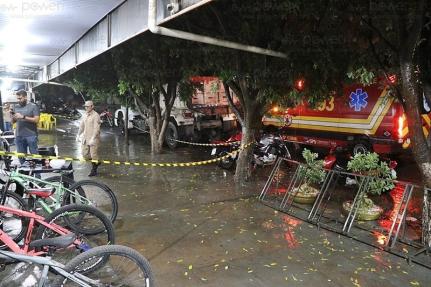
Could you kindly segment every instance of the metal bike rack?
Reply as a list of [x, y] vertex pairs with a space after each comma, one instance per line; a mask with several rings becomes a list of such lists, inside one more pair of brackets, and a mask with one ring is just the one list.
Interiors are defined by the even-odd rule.
[[280, 209], [289, 211], [291, 208], [293, 201], [293, 199], [297, 193], [299, 188], [294, 189], [296, 188], [295, 187], [301, 186], [304, 180], [304, 176], [301, 175], [301, 168], [303, 168], [299, 163], [296, 169], [292, 180], [289, 185], [281, 203], [280, 205]]
[[414, 257], [415, 257], [423, 253], [427, 254], [425, 255], [430, 255], [431, 253], [431, 208], [430, 210], [431, 204], [431, 200], [430, 195], [431, 189], [425, 187], [424, 192], [424, 204], [423, 208], [422, 225], [422, 243], [424, 247], [416, 252], [413, 256]]
[[307, 219], [309, 221], [318, 225], [327, 207], [327, 205], [331, 198], [332, 193], [334, 190], [336, 185], [336, 181], [334, 181], [334, 175], [338, 181], [339, 174], [336, 171], [330, 170], [326, 175], [325, 179], [322, 185], [322, 187], [315, 201]]
[[[397, 208], [397, 211], [394, 217], [386, 242], [386, 247], [391, 248], [393, 248], [396, 244], [399, 233], [402, 226], [405, 226], [405, 221], [407, 210], [407, 208], [413, 192], [414, 186], [410, 184], [407, 184], [404, 189], [402, 197], [402, 199], [399, 204]], [[395, 234], [394, 232], [395, 229]]]
[[[276, 162], [272, 170], [268, 179], [263, 188], [259, 198], [262, 202], [270, 203], [268, 199], [270, 194], [271, 194], [271, 190], [278, 190], [279, 186], [284, 184], [285, 185], [287, 184], [286, 192], [280, 202], [277, 202], [269, 204], [274, 208], [287, 212], [286, 207], [287, 202], [291, 197], [291, 193], [295, 186], [302, 181], [300, 174], [300, 163], [295, 161], [284, 158], [279, 158]], [[289, 172], [293, 172], [293, 175], [287, 176], [288, 180], [287, 183], [283, 181], [280, 170], [282, 163], [286, 164], [290, 167]]]
[[[431, 214], [430, 189], [425, 189], [422, 221], [422, 233], [421, 242], [417, 241], [417, 237], [412, 237], [411, 229], [413, 225], [407, 224], [406, 219], [412, 211], [408, 208], [416, 191], [421, 190], [419, 186], [406, 182], [394, 181], [397, 191], [382, 201], [393, 201], [395, 205], [386, 210], [385, 216], [380, 219], [386, 225], [381, 225], [376, 222], [362, 222], [355, 224], [358, 220], [358, 213], [362, 197], [366, 194], [373, 180], [372, 176], [361, 175], [332, 170], [328, 170], [319, 192], [310, 210], [304, 205], [293, 201], [304, 179], [301, 172], [302, 163], [285, 159], [278, 159], [259, 197], [263, 203], [275, 209], [294, 217], [311, 223], [328, 230], [347, 236], [365, 244], [381, 249], [424, 266], [430, 269], [429, 257], [418, 257], [423, 253], [431, 255], [431, 225], [429, 221]], [[355, 178], [357, 185], [346, 187], [338, 185], [340, 177], [346, 177]], [[337, 205], [347, 199], [351, 202], [350, 208], [343, 210], [347, 213], [341, 213]], [[410, 249], [410, 256], [406, 255], [405, 248]], [[417, 212], [413, 214], [414, 218], [418, 216]], [[356, 193], [353, 197], [352, 191]], [[415, 200], [419, 200], [416, 195]]]
[[366, 177], [359, 180], [360, 183], [358, 192], [357, 192], [347, 217], [344, 223], [342, 231], [345, 233], [349, 233], [357, 214], [360, 207], [361, 200], [366, 193], [369, 187], [370, 177]]
[[280, 165], [283, 159], [282, 158], [278, 158], [272, 170], [268, 179], [265, 184], [259, 197], [259, 200], [263, 200], [270, 186], [274, 179], [274, 177], [277, 173], [279, 171]]

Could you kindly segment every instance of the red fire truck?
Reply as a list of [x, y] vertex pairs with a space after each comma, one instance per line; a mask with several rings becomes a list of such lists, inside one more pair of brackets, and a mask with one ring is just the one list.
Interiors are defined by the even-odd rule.
[[[369, 86], [353, 85], [344, 88], [342, 96], [333, 96], [313, 108], [305, 102], [293, 108], [285, 109], [274, 107], [263, 119], [263, 125], [287, 126], [286, 140], [303, 145], [332, 149], [336, 147], [346, 148], [354, 154], [360, 152], [373, 151], [379, 154], [392, 154], [399, 153], [410, 145], [406, 118], [401, 103], [394, 97], [393, 93], [389, 87], [382, 87], [377, 84]], [[429, 135], [430, 123], [429, 107], [423, 115], [423, 128], [425, 135]]]

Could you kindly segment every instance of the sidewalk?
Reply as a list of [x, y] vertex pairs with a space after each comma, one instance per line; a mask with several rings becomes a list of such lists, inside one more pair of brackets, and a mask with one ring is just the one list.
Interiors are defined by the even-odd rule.
[[[276, 211], [262, 204], [256, 199], [265, 182], [268, 170], [260, 170], [258, 178], [248, 186], [236, 187], [233, 183], [233, 174], [220, 169], [215, 165], [181, 168], [152, 168], [101, 165], [100, 176], [94, 179], [105, 182], [116, 192], [119, 202], [119, 216], [115, 224], [117, 243], [128, 245], [138, 250], [149, 259], [155, 274], [157, 286], [317, 286], [321, 287], [346, 286], [380, 287], [385, 286], [430, 286], [431, 270], [415, 265], [409, 266], [405, 260], [337, 234], [324, 230]], [[141, 136], [132, 136], [129, 146], [124, 145], [123, 138], [112, 132], [103, 132], [101, 154], [113, 159], [168, 162], [201, 160], [208, 156], [205, 149], [193, 149], [183, 147], [175, 151], [165, 151], [162, 155], [151, 157], [147, 140]], [[73, 136], [62, 136], [59, 145], [60, 151], [68, 151], [71, 156], [78, 152]], [[76, 178], [85, 179], [89, 169], [87, 164], [75, 163]], [[41, 139], [47, 143], [52, 139]]]

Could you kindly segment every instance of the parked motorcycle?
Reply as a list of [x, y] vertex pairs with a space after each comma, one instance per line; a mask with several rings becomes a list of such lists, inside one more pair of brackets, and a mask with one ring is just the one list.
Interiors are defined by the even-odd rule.
[[107, 109], [104, 110], [104, 111], [100, 113], [101, 124], [109, 127], [113, 127], [114, 122], [112, 113]]
[[76, 108], [68, 106], [66, 103], [60, 103], [55, 105], [46, 107], [46, 112], [57, 115], [61, 115], [70, 118], [75, 119], [79, 119], [81, 116], [81, 114]]
[[[279, 157], [290, 158], [290, 154], [288, 149], [286, 145], [281, 136], [273, 134], [267, 134], [262, 136], [258, 143], [253, 146], [253, 151], [252, 166], [265, 166], [274, 164]], [[215, 142], [218, 143], [229, 143], [232, 145], [226, 146], [222, 146], [216, 147], [212, 149], [211, 155], [217, 158], [227, 155], [233, 151], [239, 149], [240, 145], [241, 137], [241, 133], [231, 136], [226, 142]], [[219, 161], [218, 165], [224, 169], [232, 169], [234, 166], [238, 158], [239, 152], [234, 155]]]

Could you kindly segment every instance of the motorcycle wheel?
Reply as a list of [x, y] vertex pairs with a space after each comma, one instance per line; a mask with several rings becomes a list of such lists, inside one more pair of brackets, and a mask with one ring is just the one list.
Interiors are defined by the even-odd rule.
[[114, 126], [113, 119], [112, 117], [107, 117], [107, 122], [109, 126], [109, 127], [113, 127]]
[[[218, 162], [219, 167], [224, 168], [222, 169], [230, 170], [234, 167], [235, 163], [235, 159], [231, 158], [233, 157], [230, 157], [223, 159]], [[223, 151], [219, 153], [217, 157], [222, 157], [228, 154], [228, 152], [227, 151]]]

